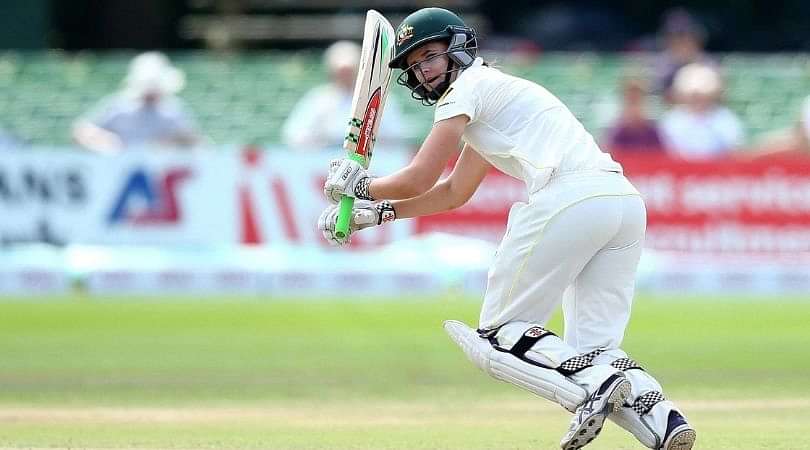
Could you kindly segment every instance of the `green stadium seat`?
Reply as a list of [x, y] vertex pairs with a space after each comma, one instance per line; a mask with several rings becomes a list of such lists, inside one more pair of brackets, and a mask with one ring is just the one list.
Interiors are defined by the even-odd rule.
[[[187, 73], [187, 87], [181, 95], [194, 111], [202, 129], [217, 143], [251, 142], [271, 145], [280, 143], [280, 128], [289, 111], [306, 91], [326, 79], [319, 51], [286, 52], [268, 51], [223, 56], [204, 52], [183, 52], [171, 55], [174, 62]], [[36, 145], [70, 145], [70, 126], [75, 118], [89, 109], [104, 96], [118, 89], [133, 53], [125, 52], [70, 54], [56, 51], [38, 52], [0, 52], [0, 104], [3, 112], [0, 123]], [[810, 59], [805, 55], [764, 55], [729, 54], [718, 56], [727, 82], [726, 97], [728, 105], [742, 117], [750, 136], [792, 124], [796, 119], [802, 99], [810, 94]], [[619, 82], [625, 74], [648, 74], [651, 66], [648, 55], [610, 55], [549, 53], [534, 63], [503, 63], [505, 70], [541, 83], [569, 105], [573, 113], [597, 134], [606, 126], [604, 113], [619, 96]], [[412, 126], [412, 134], [418, 138], [430, 130], [432, 111], [413, 101], [404, 89], [394, 86], [391, 94], [397, 98]], [[649, 110], [656, 115], [662, 113], [666, 106], [658, 99], [652, 98]]]

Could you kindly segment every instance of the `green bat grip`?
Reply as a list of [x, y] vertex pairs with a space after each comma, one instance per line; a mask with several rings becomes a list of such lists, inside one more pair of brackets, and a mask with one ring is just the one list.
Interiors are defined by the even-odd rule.
[[[351, 215], [354, 202], [354, 197], [343, 195], [340, 202], [340, 206], [335, 229], [335, 236], [340, 239], [343, 239], [348, 236]], [[362, 155], [356, 153], [352, 153], [349, 158], [363, 165], [365, 161]]]
[[337, 220], [336, 227], [335, 236], [340, 239], [344, 239], [348, 234], [350, 218], [352, 211], [355, 198], [344, 195], [341, 199], [340, 204], [340, 208]]

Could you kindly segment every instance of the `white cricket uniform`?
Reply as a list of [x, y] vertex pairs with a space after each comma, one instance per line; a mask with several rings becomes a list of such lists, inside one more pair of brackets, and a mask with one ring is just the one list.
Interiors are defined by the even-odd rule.
[[497, 169], [526, 183], [529, 201], [517, 203], [511, 207], [506, 231], [488, 275], [488, 283], [480, 318], [480, 328], [494, 328], [509, 322], [521, 321], [544, 325], [562, 301], [565, 318], [565, 342], [582, 354], [598, 347], [619, 348], [629, 317], [637, 267], [646, 225], [646, 213], [639, 193], [623, 175], [621, 166], [599, 148], [592, 137], [561, 101], [541, 86], [483, 65], [482, 58], [477, 58], [472, 66], [460, 73], [436, 106], [435, 122], [461, 115], [470, 117], [462, 139]]

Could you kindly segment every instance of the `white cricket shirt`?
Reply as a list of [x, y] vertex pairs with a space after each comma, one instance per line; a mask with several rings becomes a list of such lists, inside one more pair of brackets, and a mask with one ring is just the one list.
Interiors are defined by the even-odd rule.
[[437, 104], [433, 123], [460, 115], [467, 115], [470, 119], [463, 135], [463, 140], [477, 151], [482, 157], [499, 170], [525, 182], [530, 194], [542, 188], [554, 174], [594, 169], [622, 172], [621, 166], [599, 148], [592, 137], [562, 102], [540, 85], [527, 80], [505, 74], [499, 70], [483, 65], [483, 58], [476, 58], [473, 65], [461, 72]]

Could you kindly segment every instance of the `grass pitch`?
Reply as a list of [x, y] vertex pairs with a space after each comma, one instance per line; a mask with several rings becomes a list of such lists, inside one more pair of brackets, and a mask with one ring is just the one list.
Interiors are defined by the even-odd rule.
[[[112, 299], [108, 301], [78, 298], [0, 300], [0, 447], [360, 449], [553, 449], [566, 428], [568, 414], [546, 401], [485, 376], [474, 368], [444, 334], [440, 322], [451, 317], [474, 324], [478, 311], [477, 301], [449, 297], [384, 301], [258, 299], [244, 300]], [[640, 297], [637, 302], [624, 347], [665, 385], [668, 396], [682, 405], [699, 432], [697, 449], [810, 449], [802, 437], [810, 417], [810, 299], [675, 299]], [[643, 448], [630, 436], [610, 423], [589, 450]], [[550, 325], [559, 331], [559, 319]]]

